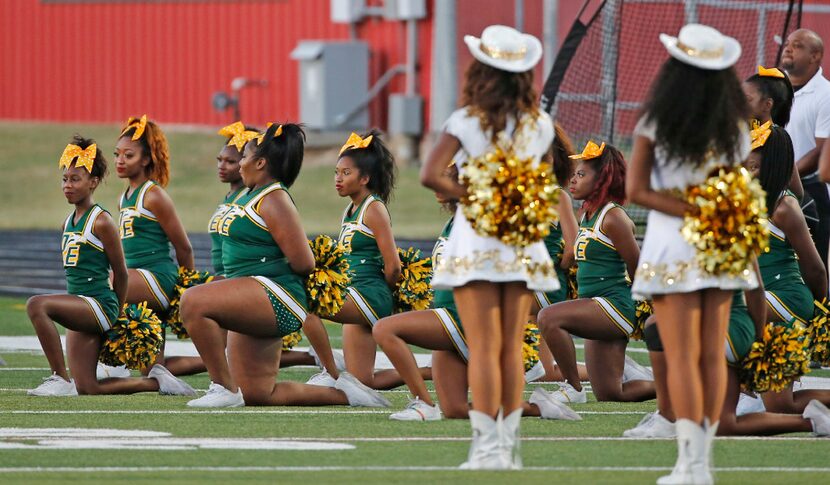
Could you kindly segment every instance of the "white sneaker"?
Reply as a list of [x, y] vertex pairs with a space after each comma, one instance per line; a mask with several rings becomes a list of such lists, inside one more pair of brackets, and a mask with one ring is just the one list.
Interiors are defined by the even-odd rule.
[[192, 400], [187, 403], [187, 407], [208, 408], [243, 407], [245, 404], [241, 389], [233, 393], [219, 384], [213, 382], [212, 381], [206, 394], [200, 398]]
[[625, 356], [622, 382], [624, 383], [629, 381], [638, 380], [654, 381], [653, 372], [648, 368], [640, 364], [626, 354]]
[[736, 409], [736, 415], [741, 416], [753, 413], [762, 413], [766, 411], [762, 398], [758, 395], [753, 393], [754, 397], [741, 392], [739, 398]]
[[164, 395], [196, 396], [196, 391], [190, 385], [173, 375], [163, 366], [159, 364], [155, 364], [148, 373], [148, 377], [156, 379], [159, 385], [159, 394]]
[[390, 407], [391, 403], [378, 392], [365, 385], [348, 372], [343, 371], [335, 383], [335, 388], [345, 393], [350, 406], [377, 407]]
[[637, 426], [628, 430], [624, 431], [623, 436], [631, 438], [672, 438], [676, 437], [676, 431], [675, 424], [664, 417], [655, 411], [646, 415]]
[[627, 430], [623, 431], [623, 437], [644, 437], [644, 432], [648, 427], [651, 421], [657, 413], [657, 411], [646, 414], [636, 426]]
[[335, 387], [336, 380], [324, 369], [318, 373], [311, 376], [306, 382], [306, 384], [310, 385], [333, 388]]
[[124, 365], [120, 366], [111, 366], [98, 362], [96, 369], [96, 378], [100, 380], [108, 378], [123, 378], [131, 376], [131, 372]]
[[437, 405], [430, 406], [417, 397], [412, 399], [404, 410], [394, 413], [389, 416], [389, 420], [406, 421], [438, 421], [442, 419], [440, 410]]
[[67, 381], [55, 373], [50, 376], [43, 379], [43, 383], [34, 389], [28, 390], [27, 394], [31, 396], [37, 396], [41, 397], [50, 396], [77, 396], [78, 394], [73, 380]]
[[538, 386], [531, 395], [528, 402], [539, 407], [541, 414], [541, 418], [545, 419], [568, 420], [582, 420], [581, 416], [566, 405], [560, 402], [543, 389]]
[[578, 391], [567, 382], [559, 382], [559, 388], [552, 393], [553, 398], [562, 403], [587, 403], [587, 395], [586, 390]]
[[803, 412], [802, 417], [811, 421], [813, 428], [813, 434], [817, 436], [830, 436], [830, 410], [823, 404], [819, 401], [814, 399], [810, 401]]
[[[346, 369], [345, 359], [342, 353], [338, 350], [332, 348], [332, 352], [336, 367], [338, 371], [342, 371]], [[315, 361], [316, 365], [322, 369], [323, 367], [322, 363], [313, 347], [309, 347], [308, 352], [312, 357]]]
[[545, 375], [545, 370], [541, 362], [537, 362], [532, 368], [525, 372], [525, 382], [530, 383], [535, 381], [539, 379]]

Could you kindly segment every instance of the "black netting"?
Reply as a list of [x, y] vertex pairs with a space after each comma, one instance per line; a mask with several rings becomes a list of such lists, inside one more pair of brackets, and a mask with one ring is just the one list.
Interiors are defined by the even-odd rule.
[[[713, 26], [723, 33], [737, 39], [742, 44], [742, 55], [736, 67], [739, 77], [744, 78], [757, 71], [757, 65], [772, 66], [777, 65], [781, 50], [781, 40], [798, 27], [800, 19], [800, 0], [587, 0], [560, 50], [543, 90], [542, 104], [580, 147], [589, 139], [611, 142], [624, 153], [629, 155], [632, 140], [631, 136], [652, 80], [668, 55], [658, 39], [660, 33], [676, 35], [684, 23], [697, 22]], [[645, 211], [632, 207], [630, 213], [641, 229], [645, 221]]]

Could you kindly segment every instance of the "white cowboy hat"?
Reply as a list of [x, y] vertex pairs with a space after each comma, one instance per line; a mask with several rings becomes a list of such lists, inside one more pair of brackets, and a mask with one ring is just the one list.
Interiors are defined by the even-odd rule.
[[540, 41], [532, 35], [524, 34], [513, 28], [501, 25], [493, 25], [484, 29], [480, 38], [470, 35], [465, 35], [464, 40], [473, 56], [479, 61], [494, 68], [511, 72], [524, 72], [530, 70], [538, 63], [542, 56], [542, 46]]
[[671, 56], [689, 65], [708, 70], [720, 70], [728, 68], [734, 65], [741, 56], [741, 45], [736, 39], [724, 35], [712, 27], [700, 24], [687, 24], [681, 28], [679, 35], [675, 37], [665, 34], [660, 34], [659, 38]]

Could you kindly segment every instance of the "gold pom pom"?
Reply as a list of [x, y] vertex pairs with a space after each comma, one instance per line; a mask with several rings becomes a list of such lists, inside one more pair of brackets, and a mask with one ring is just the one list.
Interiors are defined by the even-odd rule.
[[558, 192], [555, 188], [555, 180], [549, 163], [540, 163], [535, 169], [532, 159], [520, 159], [513, 153], [498, 148], [480, 157], [469, 159], [464, 166], [462, 180], [467, 187], [468, 193], [462, 200], [464, 215], [476, 232], [483, 236], [496, 237], [506, 244], [513, 246], [525, 246], [543, 239], [548, 235], [551, 223], [557, 220]]
[[315, 267], [307, 279], [306, 288], [309, 312], [322, 317], [329, 317], [338, 313], [344, 304], [348, 286], [350, 281], [349, 264], [345, 257], [345, 250], [343, 246], [327, 235], [319, 235], [314, 240], [309, 242], [315, 259]]
[[154, 362], [161, 349], [163, 341], [162, 324], [160, 320], [151, 309], [147, 308], [147, 301], [142, 303], [125, 305], [121, 314], [112, 327], [105, 334], [99, 354], [99, 360], [108, 365], [116, 366], [125, 365], [130, 369], [140, 369], [148, 366]]
[[535, 322], [528, 321], [524, 328], [522, 350], [522, 354], [525, 372], [526, 372], [533, 368], [539, 361], [540, 330]]
[[786, 388], [792, 381], [809, 372], [809, 362], [810, 358], [808, 350], [809, 340], [805, 330], [797, 321], [789, 324], [771, 323], [765, 325], [762, 339], [753, 343], [749, 352], [743, 361], [741, 373], [741, 383], [744, 388], [757, 392], [780, 391]]
[[567, 280], [568, 284], [567, 293], [567, 299], [570, 300], [579, 299], [578, 293], [577, 274], [578, 267], [575, 262], [568, 270], [568, 276]]
[[696, 261], [701, 270], [711, 275], [723, 275], [748, 277], [751, 271], [749, 266], [752, 258], [768, 248], [767, 209], [765, 205], [765, 194], [759, 183], [741, 166], [731, 170], [719, 169], [717, 175], [712, 176], [699, 186], [688, 188], [686, 195], [687, 202], [696, 208], [695, 213], [686, 214], [681, 231], [684, 239], [697, 249]]
[[811, 356], [811, 360], [819, 363], [823, 366], [830, 366], [830, 309], [826, 298], [820, 302], [815, 300], [815, 311], [813, 319], [809, 322], [808, 331]]
[[302, 340], [302, 336], [301, 332], [297, 331], [290, 334], [286, 335], [282, 338], [282, 351], [287, 351], [292, 349]]
[[208, 272], [200, 272], [195, 270], [191, 270], [180, 266], [178, 270], [178, 280], [173, 292], [173, 297], [171, 298], [164, 323], [165, 327], [169, 329], [176, 335], [178, 339], [185, 339], [189, 338], [180, 316], [180, 303], [182, 295], [186, 289], [201, 284], [211, 282], [215, 277]]
[[396, 312], [416, 311], [428, 309], [433, 299], [433, 292], [430, 285], [432, 274], [432, 258], [421, 258], [420, 250], [409, 248], [405, 250], [398, 248], [398, 254], [402, 267], [401, 277], [393, 294]]
[[647, 300], [638, 301], [635, 311], [636, 325], [635, 329], [631, 335], [630, 338], [634, 340], [643, 340], [643, 333], [646, 321], [653, 313], [651, 301]]

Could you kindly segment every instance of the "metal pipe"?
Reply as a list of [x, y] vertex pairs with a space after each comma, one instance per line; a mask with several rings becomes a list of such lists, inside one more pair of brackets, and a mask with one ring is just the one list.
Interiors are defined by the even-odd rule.
[[379, 93], [396, 75], [406, 73], [406, 65], [398, 64], [386, 71], [375, 83], [369, 90], [365, 98], [349, 111], [336, 115], [335, 120], [336, 125], [342, 125], [366, 108], [368, 105]]
[[415, 96], [417, 87], [416, 78], [417, 54], [417, 20], [411, 19], [406, 21], [406, 35], [407, 39], [406, 50], [406, 75], [405, 92], [407, 96]]
[[514, 21], [516, 29], [521, 32], [524, 32], [524, 20], [525, 16], [524, 14], [525, 8], [524, 0], [514, 0], [514, 13], [515, 17]]
[[550, 72], [554, 62], [558, 48], [558, 0], [544, 0], [543, 7], [543, 43], [544, 47], [543, 54], [543, 72], [546, 76]]
[[434, 3], [432, 38], [432, 65], [430, 82], [431, 88], [429, 130], [436, 133], [457, 106], [458, 75], [458, 58], [456, 46], [457, 32], [457, 5], [456, 0], [439, 0]]

